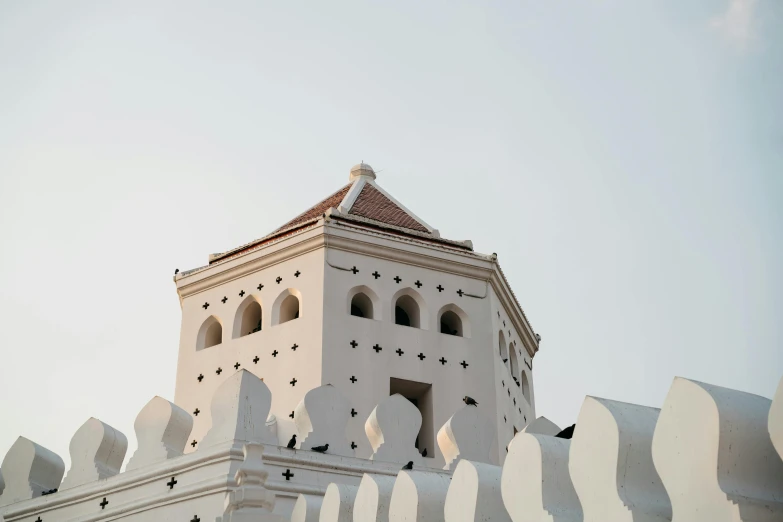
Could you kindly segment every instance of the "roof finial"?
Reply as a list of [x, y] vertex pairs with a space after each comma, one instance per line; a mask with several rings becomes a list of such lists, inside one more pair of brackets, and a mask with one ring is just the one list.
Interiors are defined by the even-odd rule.
[[362, 162], [352, 167], [350, 171], [349, 181], [353, 181], [359, 177], [365, 177], [371, 179], [376, 179], [376, 175], [371, 166], [363, 162], [363, 159]]

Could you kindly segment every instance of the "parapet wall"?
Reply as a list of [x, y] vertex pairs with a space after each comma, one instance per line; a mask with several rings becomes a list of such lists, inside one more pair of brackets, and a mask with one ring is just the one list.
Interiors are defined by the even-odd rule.
[[677, 377], [660, 409], [586, 396], [571, 439], [554, 437], [559, 428], [541, 417], [512, 439], [503, 467], [489, 464], [489, 446], [494, 437], [492, 423], [481, 413], [481, 405], [461, 407], [438, 432], [438, 443], [448, 462], [445, 470], [427, 468], [414, 444], [421, 420], [418, 410], [399, 395], [380, 402], [367, 419], [365, 429], [374, 453], [370, 460], [356, 458], [345, 434], [350, 412], [343, 412], [345, 401], [332, 385], [311, 389], [294, 412], [299, 437], [293, 448], [278, 447], [266, 423], [272, 396], [262, 380], [242, 370], [221, 386], [213, 397], [211, 411], [214, 424], [193, 453], [183, 454], [194, 423], [191, 415], [163, 398], [153, 398], [138, 415], [134, 426], [139, 446], [121, 473], [127, 450], [126, 436], [97, 419], [89, 418], [70, 440], [71, 468], [66, 472], [61, 457], [21, 436], [8, 452], [0, 469], [0, 521], [50, 522], [113, 520], [149, 522], [165, 520], [189, 522], [300, 521], [575, 521], [773, 522], [783, 520], [783, 379], [774, 400]]

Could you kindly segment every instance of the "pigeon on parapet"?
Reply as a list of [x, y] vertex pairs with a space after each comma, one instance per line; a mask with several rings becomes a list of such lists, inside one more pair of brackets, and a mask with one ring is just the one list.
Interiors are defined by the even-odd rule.
[[324, 445], [312, 447], [311, 450], [320, 453], [325, 453], [328, 449], [329, 445], [328, 443]]
[[468, 396], [465, 396], [463, 399], [463, 403], [464, 401], [466, 405], [478, 406], [478, 403], [472, 398]]
[[294, 449], [296, 444], [296, 434], [293, 434], [287, 445], [287, 448], [292, 449]]

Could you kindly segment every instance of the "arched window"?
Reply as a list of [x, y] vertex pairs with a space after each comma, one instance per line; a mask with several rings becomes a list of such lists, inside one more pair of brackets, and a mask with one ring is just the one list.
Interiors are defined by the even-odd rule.
[[508, 351], [510, 355], [510, 366], [511, 374], [515, 382], [519, 379], [518, 374], [519, 370], [518, 361], [516, 350], [512, 342], [508, 346]]
[[359, 292], [352, 297], [350, 305], [350, 315], [364, 318], [373, 319], [373, 304], [369, 297], [365, 293]]
[[280, 318], [279, 323], [283, 323], [295, 319], [299, 319], [299, 299], [294, 295], [289, 295], [282, 301], [280, 309]]
[[299, 318], [302, 314], [302, 297], [300, 292], [293, 288], [289, 288], [282, 291], [275, 300], [272, 306], [271, 324], [274, 326], [280, 324]]
[[462, 309], [454, 304], [447, 304], [440, 309], [437, 316], [440, 333], [462, 337], [470, 338], [471, 332], [469, 317]]
[[202, 324], [197, 335], [196, 349], [200, 350], [214, 346], [222, 343], [222, 326], [218, 319], [213, 316], [209, 316]]
[[419, 306], [415, 299], [409, 295], [406, 294], [399, 297], [395, 303], [395, 324], [417, 328], [420, 328], [420, 311]]
[[526, 372], [522, 371], [521, 382], [522, 393], [525, 399], [530, 403], [531, 399], [530, 392], [530, 386], [528, 377]]
[[455, 312], [448, 310], [441, 315], [440, 326], [440, 333], [451, 335], [462, 337], [462, 322], [459, 316]]
[[501, 359], [506, 367], [508, 367], [508, 356], [507, 347], [505, 341], [505, 336], [501, 330], [499, 333], [499, 354]]
[[232, 335], [233, 339], [261, 331], [262, 327], [262, 306], [255, 297], [251, 295], [245, 298], [238, 308], [236, 313]]

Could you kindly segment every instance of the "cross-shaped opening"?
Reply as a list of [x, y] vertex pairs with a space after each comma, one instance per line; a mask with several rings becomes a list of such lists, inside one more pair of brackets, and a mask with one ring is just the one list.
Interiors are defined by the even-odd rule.
[[282, 473], [282, 476], [284, 476], [286, 480], [286, 481], [290, 481], [291, 478], [295, 476], [291, 471], [290, 469], [287, 469], [286, 472]]
[[358, 379], [354, 376], [351, 376], [351, 378], [349, 380], [353, 383], [357, 382]]
[[292, 387], [296, 385], [297, 381], [298, 382], [296, 378], [293, 378], [290, 382], [290, 383]]
[[401, 278], [399, 276], [395, 276], [394, 280], [398, 285], [401, 281]]
[[176, 477], [172, 477], [170, 481], [166, 484], [171, 489], [173, 489], [174, 485], [178, 484], [175, 478]]
[[373, 346], [373, 350], [375, 350], [377, 354], [378, 353], [382, 350], [382, 347], [380, 345], [376, 344]]
[[257, 290], [261, 291], [264, 287], [264, 285], [263, 284], [260, 284], [257, 286]]
[[371, 274], [376, 280], [380, 277], [381, 277], [380, 273], [377, 272], [377, 270]]
[[109, 503], [106, 498], [105, 496], [102, 501], [99, 505], [101, 506], [102, 510], [105, 509], [105, 508]]
[[351, 270], [354, 275], [358, 273], [359, 271], [359, 269], [355, 266], [354, 265], [351, 269]]

